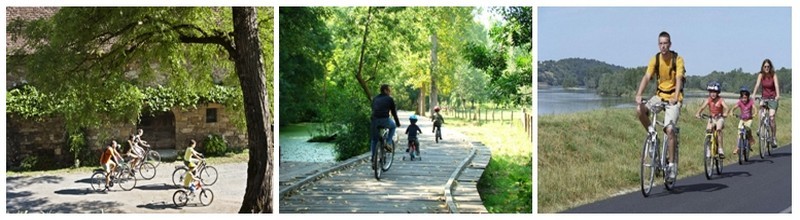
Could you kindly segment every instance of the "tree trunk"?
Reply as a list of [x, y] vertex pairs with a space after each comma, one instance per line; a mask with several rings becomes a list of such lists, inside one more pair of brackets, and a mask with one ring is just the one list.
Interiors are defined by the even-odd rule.
[[420, 92], [419, 95], [417, 99], [418, 104], [417, 107], [417, 111], [416, 111], [418, 115], [425, 116], [425, 113], [427, 109], [425, 107], [425, 96], [426, 90], [424, 85], [420, 88]]
[[367, 45], [367, 39], [369, 31], [369, 25], [371, 22], [372, 7], [368, 7], [368, 15], [367, 20], [364, 25], [364, 33], [362, 38], [362, 42], [360, 55], [358, 69], [356, 75], [357, 80], [364, 91], [367, 98], [370, 103], [372, 102], [372, 96], [370, 91], [362, 75], [363, 65], [364, 67], [365, 52]]
[[430, 99], [431, 115], [433, 115], [433, 108], [438, 106], [438, 90], [436, 84], [436, 76], [435, 78], [436, 72], [438, 59], [437, 58], [437, 37], [435, 33], [431, 35], [431, 67], [430, 65], [431, 84]]
[[269, 104], [266, 89], [266, 81], [257, 21], [256, 8], [252, 7], [233, 7], [232, 13], [234, 29], [234, 44], [236, 53], [234, 55], [235, 69], [242, 88], [248, 137], [249, 157], [247, 173], [247, 183], [240, 213], [272, 213], [272, 207], [272, 181], [272, 158], [273, 146], [270, 136], [271, 130], [268, 125], [270, 121], [270, 114], [267, 108]]

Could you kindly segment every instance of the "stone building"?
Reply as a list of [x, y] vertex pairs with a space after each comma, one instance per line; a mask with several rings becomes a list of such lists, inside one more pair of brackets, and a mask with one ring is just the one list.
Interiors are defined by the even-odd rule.
[[[109, 123], [95, 129], [88, 129], [83, 131], [88, 148], [83, 156], [89, 160], [98, 159], [103, 147], [109, 144], [111, 140], [115, 140], [124, 146], [126, 138], [139, 128], [144, 130], [143, 140], [147, 141], [156, 150], [169, 153], [177, 152], [186, 148], [188, 141], [192, 139], [196, 140], [200, 151], [204, 150], [203, 141], [208, 135], [217, 134], [223, 136], [229, 147], [245, 147], [247, 143], [247, 136], [244, 128], [240, 129], [236, 127], [229, 113], [223, 105], [212, 103], [205, 103], [186, 109], [176, 107], [167, 112], [157, 113], [153, 115], [144, 114], [137, 124], [123, 123]], [[10, 169], [18, 168], [26, 158], [34, 158], [49, 168], [73, 164], [73, 156], [70, 149], [65, 119], [56, 117], [32, 119], [25, 119], [16, 115], [7, 113], [6, 165]], [[8, 7], [6, 16], [7, 24], [16, 19], [32, 20], [51, 16], [57, 12], [59, 8], [49, 7]], [[10, 65], [7, 69], [6, 87], [12, 89], [27, 82], [23, 71]], [[25, 39], [13, 39], [7, 34], [6, 42], [8, 51], [20, 48]], [[89, 164], [98, 163], [91, 160]]]

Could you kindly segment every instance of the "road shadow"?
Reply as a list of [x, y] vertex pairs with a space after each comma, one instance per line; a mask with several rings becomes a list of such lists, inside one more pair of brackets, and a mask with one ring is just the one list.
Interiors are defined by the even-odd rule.
[[[61, 203], [51, 204], [49, 199], [45, 198], [35, 198], [28, 196], [7, 198], [6, 205], [6, 212], [9, 213], [123, 213], [119, 208], [123, 205], [122, 203], [96, 200], [92, 201], [85, 201]], [[23, 195], [28, 193], [22, 192]]]
[[29, 177], [24, 176], [10, 177], [6, 177], [6, 186], [7, 190], [12, 190], [36, 184], [57, 184], [63, 181], [64, 179], [63, 177], [48, 175], [47, 176]]
[[163, 201], [162, 202], [146, 203], [148, 204], [138, 205], [135, 207], [139, 208], [143, 208], [153, 210], [167, 210], [165, 209], [179, 210], [183, 208], [177, 206], [172, 203], [168, 203]]
[[81, 179], [74, 181], [74, 183], [84, 183], [91, 184], [92, 182], [92, 178], [91, 177], [87, 178]]
[[683, 185], [678, 185], [671, 191], [664, 191], [660, 193], [652, 195], [655, 197], [660, 197], [674, 194], [678, 194], [694, 192], [712, 192], [728, 188], [728, 186], [723, 184], [713, 183], [699, 183], [701, 184]]
[[26, 197], [31, 196], [33, 193], [29, 191], [15, 192], [10, 192], [10, 191], [6, 193], [6, 198], [7, 200], [12, 199]]
[[747, 163], [748, 164], [765, 163], [770, 163], [770, 164], [774, 163], [774, 161], [767, 159], [749, 159]]
[[774, 158], [783, 157], [791, 156], [791, 153], [773, 153], [769, 156], [772, 157], [776, 157]]
[[85, 188], [81, 189], [65, 189], [54, 191], [55, 194], [64, 195], [79, 195], [98, 194], [107, 194], [107, 192], [105, 191], [96, 191], [88, 188]]
[[149, 184], [147, 185], [143, 185], [135, 187], [136, 189], [143, 190], [167, 190], [178, 189], [182, 187], [177, 187], [171, 184]]
[[741, 176], [746, 177], [748, 177], [753, 176], [748, 172], [724, 172], [720, 175], [714, 176], [711, 177], [717, 177], [715, 178], [711, 178], [714, 179], [719, 179], [735, 177]]

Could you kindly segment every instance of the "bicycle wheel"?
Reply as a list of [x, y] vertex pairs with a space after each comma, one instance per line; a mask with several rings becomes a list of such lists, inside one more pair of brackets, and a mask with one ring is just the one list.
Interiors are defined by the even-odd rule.
[[181, 206], [185, 206], [188, 202], [189, 200], [188, 195], [186, 191], [182, 189], [178, 189], [173, 195], [173, 202], [176, 206], [180, 207]]
[[133, 189], [136, 185], [137, 180], [130, 168], [126, 168], [121, 171], [116, 181], [119, 186], [125, 191], [129, 191]]
[[144, 163], [139, 166], [138, 170], [141, 177], [146, 180], [150, 180], [154, 178], [156, 174], [157, 170], [155, 165], [151, 162], [145, 161]]
[[147, 159], [152, 161], [153, 165], [156, 167], [158, 167], [160, 165], [161, 161], [161, 157], [159, 153], [156, 151], [152, 150], [148, 152]]
[[771, 156], [771, 151], [773, 143], [773, 139], [775, 138], [771, 131], [770, 126], [772, 126], [768, 123], [767, 123], [765, 128], [764, 128], [766, 132], [765, 145], [766, 150], [768, 155]]
[[374, 157], [373, 159], [375, 166], [374, 171], [374, 175], [377, 180], [380, 180], [380, 178], [382, 174], [382, 165], [383, 163], [381, 155], [383, 155], [383, 151], [384, 151], [382, 146], [378, 146], [377, 153]]
[[213, 202], [214, 196], [213, 191], [204, 188], [200, 193], [199, 196], [200, 203], [204, 206], [208, 206], [209, 205]]
[[188, 168], [184, 167], [177, 167], [173, 173], [172, 175], [172, 179], [174, 186], [179, 187], [183, 186], [184, 179], [185, 175], [188, 170]]
[[210, 186], [214, 184], [218, 179], [218, 173], [216, 168], [212, 166], [206, 166], [201, 170], [199, 171], [199, 175], [198, 177], [202, 182], [205, 185]]
[[440, 128], [438, 129], [436, 129], [435, 142], [438, 143], [441, 138], [441, 135]]
[[382, 157], [383, 163], [381, 167], [382, 170], [384, 171], [388, 171], [391, 167], [393, 163], [394, 155], [394, 150], [395, 148], [394, 143], [390, 150], [384, 150], [382, 154]]
[[651, 141], [651, 137], [649, 135], [643, 143], [641, 159], [640, 176], [641, 187], [642, 193], [644, 197], [648, 197], [652, 188], [654, 180], [656, 165], [656, 159], [655, 154], [657, 150], [653, 148], [655, 148], [655, 144]]
[[[718, 156], [714, 158], [714, 166], [716, 169], [716, 171], [717, 175], [721, 175], [721, 173], [723, 165], [723, 159], [720, 159]], [[714, 149], [718, 150], [719, 148], [719, 146], [716, 146]], [[718, 144], [717, 142], [716, 144]]]
[[763, 159], [765, 158], [765, 151], [767, 150], [768, 146], [766, 146], [766, 141], [765, 127], [763, 121], [762, 122], [759, 126], [758, 130], [757, 131], [758, 140], [759, 150], [759, 154], [762, 160]]
[[98, 171], [93, 173], [90, 180], [92, 189], [99, 192], [107, 189], [105, 179], [106, 173], [101, 171]]
[[744, 160], [745, 160], [745, 156], [744, 156], [746, 152], [744, 151], [746, 151], [742, 137], [742, 135], [739, 136], [739, 137], [737, 146], [739, 150], [738, 159], [738, 164], [741, 165], [742, 165]]
[[705, 141], [703, 150], [704, 160], [705, 175], [708, 180], [710, 180], [713, 173], [713, 154], [711, 147], [711, 141], [710, 136], [707, 136]]

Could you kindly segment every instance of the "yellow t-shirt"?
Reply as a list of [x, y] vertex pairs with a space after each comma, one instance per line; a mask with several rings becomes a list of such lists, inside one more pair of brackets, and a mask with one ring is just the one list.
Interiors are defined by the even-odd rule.
[[192, 146], [188, 147], [187, 148], [184, 155], [184, 161], [188, 161], [187, 162], [191, 161], [191, 160], [193, 153], [194, 147], [190, 147]]
[[[680, 79], [684, 76], [685, 72], [684, 61], [681, 56], [673, 57], [673, 59], [677, 59], [675, 63], [677, 67], [674, 76], [670, 72], [672, 69], [672, 60], [665, 60], [660, 53], [659, 56], [659, 69], [658, 86], [658, 90], [665, 91], [673, 91], [673, 93], [668, 93], [657, 91], [657, 95], [663, 99], [667, 100], [671, 99], [675, 92], [679, 92], [679, 90], [676, 86], [676, 79]], [[650, 60], [645, 74], [649, 75], [651, 78], [656, 76], [651, 74], [655, 71], [655, 62], [656, 57], [654, 55]], [[679, 101], [683, 101], [683, 94], [680, 94]]]

